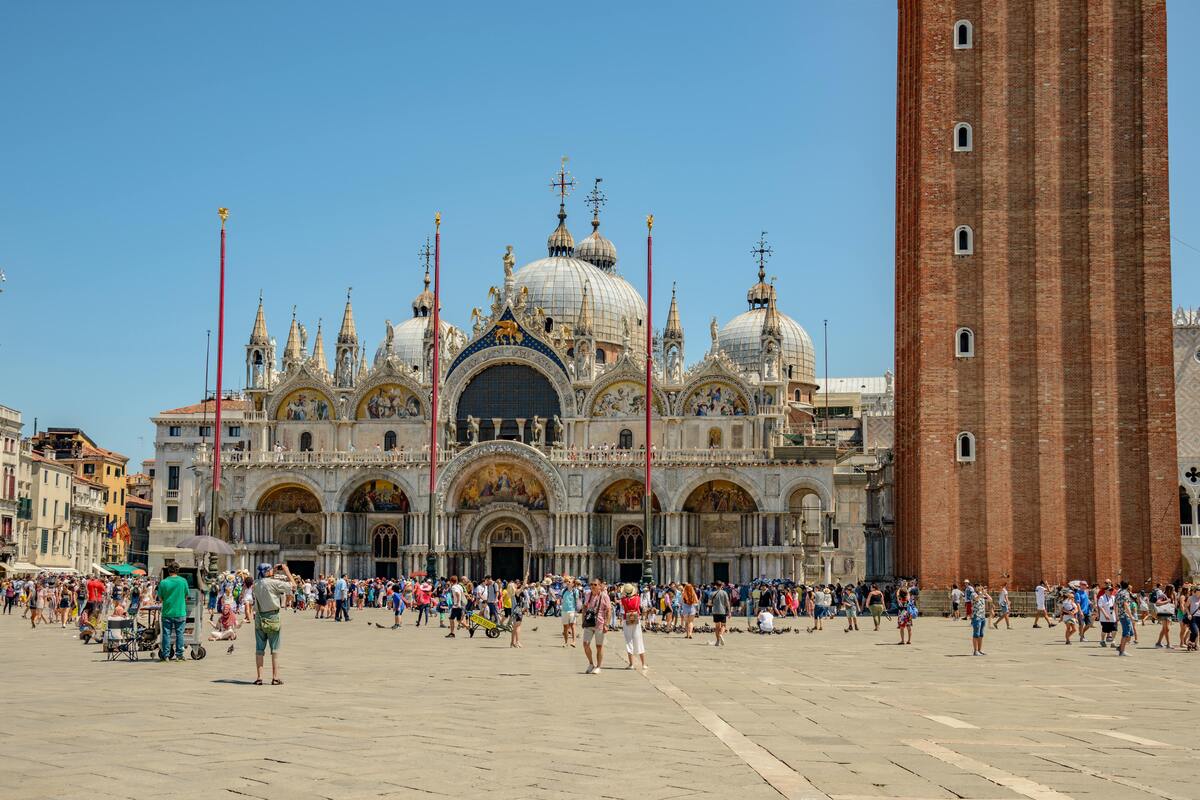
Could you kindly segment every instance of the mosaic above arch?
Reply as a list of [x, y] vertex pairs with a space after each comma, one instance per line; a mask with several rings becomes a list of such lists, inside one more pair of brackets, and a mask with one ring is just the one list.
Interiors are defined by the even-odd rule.
[[[645, 386], [631, 380], [614, 383], [603, 390], [592, 403], [590, 415], [596, 418], [643, 417], [645, 413]], [[656, 396], [654, 403], [654, 413], [661, 415], [663, 411], [661, 400]]]
[[323, 421], [332, 419], [333, 405], [327, 396], [313, 389], [303, 388], [294, 391], [285, 397], [283, 401], [279, 403], [276, 415], [276, 420], [295, 421]]
[[459, 495], [458, 508], [462, 510], [478, 510], [497, 502], [513, 503], [530, 510], [545, 510], [547, 506], [546, 492], [540, 480], [526, 467], [514, 462], [494, 462], [482, 466], [465, 481]]
[[[594, 512], [609, 514], [618, 513], [640, 513], [644, 510], [645, 484], [641, 481], [630, 479], [622, 479], [612, 484], [597, 498], [594, 508]], [[657, 496], [652, 494], [653, 508], [655, 512], [662, 511]]]
[[683, 504], [683, 511], [691, 513], [748, 513], [757, 511], [756, 503], [746, 490], [731, 482], [723, 480], [713, 480], [702, 484], [694, 489]]
[[719, 381], [709, 381], [698, 386], [688, 394], [681, 405], [682, 414], [686, 416], [703, 417], [726, 416], [746, 416], [749, 412], [749, 405], [743, 394], [731, 384]]
[[290, 484], [271, 489], [258, 503], [258, 510], [263, 512], [276, 513], [320, 513], [320, 501], [307, 487]]
[[410, 390], [397, 384], [384, 384], [370, 390], [359, 403], [356, 413], [356, 419], [388, 419], [418, 417], [422, 415], [421, 402]]
[[411, 506], [408, 496], [399, 486], [387, 480], [377, 479], [366, 482], [352, 492], [346, 503], [345, 511], [355, 513], [395, 513], [406, 514], [410, 512]]

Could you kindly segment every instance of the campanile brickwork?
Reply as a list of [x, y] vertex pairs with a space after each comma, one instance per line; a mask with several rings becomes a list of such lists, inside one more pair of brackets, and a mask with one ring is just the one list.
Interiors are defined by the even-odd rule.
[[[1172, 348], [1168, 191], [1165, 0], [899, 0], [896, 238], [896, 327], [897, 571], [937, 588], [965, 579], [1022, 587], [1074, 578], [1174, 579], [1180, 568]], [[974, 461], [959, 461], [955, 441], [962, 431], [974, 434]], [[974, 232], [971, 253], [955, 254], [955, 229], [965, 224]], [[974, 331], [974, 356], [956, 354], [956, 330]], [[970, 150], [956, 151], [955, 124], [971, 125]], [[957, 38], [959, 22], [967, 23], [966, 46]]]

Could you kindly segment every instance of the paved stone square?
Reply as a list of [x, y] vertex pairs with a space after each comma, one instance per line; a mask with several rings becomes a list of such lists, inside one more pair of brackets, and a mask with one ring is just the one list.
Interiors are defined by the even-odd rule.
[[609, 670], [585, 676], [582, 650], [559, 647], [557, 619], [528, 619], [523, 650], [509, 649], [506, 637], [445, 640], [440, 629], [380, 630], [374, 623], [390, 623], [385, 611], [364, 611], [347, 625], [290, 614], [284, 617], [284, 687], [253, 686], [253, 634], [245, 627], [232, 655], [215, 642], [206, 659], [183, 664], [105, 663], [100, 652], [54, 626], [31, 631], [20, 617], [0, 617], [0, 643], [6, 687], [0, 731], [0, 798], [382, 798], [455, 796], [501, 798], [875, 798], [968, 799], [1200, 798], [1194, 779], [1200, 763], [1193, 741], [1196, 654], [1153, 650], [1153, 628], [1141, 628], [1142, 646], [1123, 660], [1092, 642], [1063, 646], [1056, 630], [988, 630], [985, 658], [971, 658], [967, 625], [923, 617], [911, 647], [896, 647], [894, 629], [843, 635], [837, 622], [820, 634], [732, 635], [725, 650], [675, 636], [648, 636], [648, 674], [624, 671], [620, 634], [609, 634]]

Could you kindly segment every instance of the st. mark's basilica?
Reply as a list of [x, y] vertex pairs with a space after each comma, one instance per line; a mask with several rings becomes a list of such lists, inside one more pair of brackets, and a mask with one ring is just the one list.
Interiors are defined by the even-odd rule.
[[[853, 578], [863, 576], [862, 521], [838, 516], [837, 449], [812, 441], [816, 381], [813, 343], [805, 329], [781, 310], [774, 283], [766, 281], [764, 244], [747, 267], [747, 310], [722, 324], [713, 317], [708, 341], [686, 347], [674, 290], [663, 327], [653, 336], [653, 535], [643, 530], [646, 303], [618, 270], [618, 248], [600, 232], [598, 184], [589, 234], [576, 244], [563, 202], [544, 256], [518, 267], [511, 246], [496, 262], [498, 282], [471, 312], [471, 331], [440, 321], [437, 528], [431, 543], [428, 527], [434, 302], [428, 271], [404, 322], [387, 321], [372, 358], [347, 296], [330, 366], [320, 325], [311, 341], [294, 313], [280, 359], [260, 302], [245, 351], [245, 392], [226, 402], [218, 533], [234, 545], [239, 565], [285, 561], [297, 572], [390, 576], [425, 569], [426, 555], [435, 555], [438, 574], [511, 577], [555, 573], [636, 579], [648, 554], [660, 579]], [[212, 454], [198, 422], [211, 419], [212, 402], [160, 413], [156, 464], [163, 475], [165, 513], [152, 524], [152, 561], [174, 556], [173, 543], [202, 523], [211, 492]]]

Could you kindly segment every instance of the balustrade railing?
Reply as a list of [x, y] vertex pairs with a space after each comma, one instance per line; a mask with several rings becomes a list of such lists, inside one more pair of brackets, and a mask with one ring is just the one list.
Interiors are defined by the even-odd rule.
[[[222, 451], [222, 465], [272, 466], [417, 465], [430, 463], [428, 450], [357, 451]], [[665, 465], [757, 464], [770, 462], [770, 455], [764, 450], [666, 449], [652, 451], [654, 464]], [[538, 448], [553, 464], [591, 464], [611, 466], [636, 466], [644, 463], [644, 451], [615, 449], [603, 450], [595, 449], [581, 450], [556, 447]], [[472, 447], [468, 445], [438, 450], [438, 464], [445, 464]], [[196, 465], [201, 466], [211, 465], [212, 450], [201, 450], [196, 455]]]

